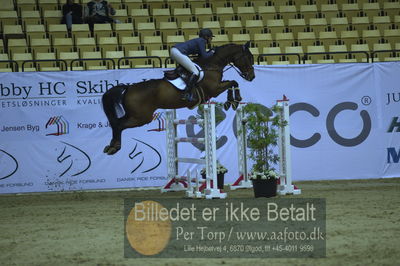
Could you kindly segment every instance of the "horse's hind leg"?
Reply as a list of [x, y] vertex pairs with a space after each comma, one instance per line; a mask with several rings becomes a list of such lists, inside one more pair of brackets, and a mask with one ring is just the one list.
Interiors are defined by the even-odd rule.
[[107, 117], [113, 133], [113, 137], [109, 145], [104, 148], [103, 152], [109, 154], [114, 154], [120, 149], [121, 145], [121, 135], [122, 129], [120, 126], [122, 118], [118, 118], [118, 112], [122, 109], [121, 105], [125, 91], [129, 88], [123, 85], [121, 86], [116, 86], [112, 88], [103, 94], [102, 101], [103, 109]]
[[130, 128], [139, 127], [151, 122], [152, 120], [152, 115], [146, 119], [142, 118], [128, 117], [126, 114], [125, 116], [119, 119], [118, 121], [119, 122], [112, 125], [112, 134], [113, 136], [111, 141], [109, 145], [107, 145], [104, 149], [104, 153], [107, 153], [108, 155], [112, 155], [119, 151], [121, 148], [121, 139], [122, 131], [127, 128]]
[[119, 124], [115, 123], [111, 125], [112, 131], [112, 138], [109, 145], [108, 145], [104, 148], [103, 152], [108, 154], [109, 155], [115, 154], [117, 152], [121, 149], [121, 139], [122, 129]]

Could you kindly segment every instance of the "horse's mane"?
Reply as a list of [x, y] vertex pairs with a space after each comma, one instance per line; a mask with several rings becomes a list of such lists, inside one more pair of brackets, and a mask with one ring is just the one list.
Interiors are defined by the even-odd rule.
[[[233, 43], [229, 43], [227, 44], [226, 44], [219, 46], [213, 48], [215, 52], [214, 55], [214, 56], [219, 54], [222, 51], [226, 50], [226, 48], [230, 48], [235, 46], [236, 47], [240, 45]], [[200, 65], [205, 67], [207, 66], [209, 67], [215, 65], [210, 60], [210, 58], [197, 58], [193, 60], [195, 61], [194, 62], [199, 64]], [[227, 49], [228, 51], [230, 50], [228, 49]]]
[[215, 52], [216, 53], [222, 49], [224, 49], [228, 47], [237, 46], [237, 44], [231, 43], [227, 44], [226, 44], [219, 46], [218, 46], [214, 48]]

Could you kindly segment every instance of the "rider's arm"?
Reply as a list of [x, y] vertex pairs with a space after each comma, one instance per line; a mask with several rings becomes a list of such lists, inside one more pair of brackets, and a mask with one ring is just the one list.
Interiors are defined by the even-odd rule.
[[197, 43], [199, 51], [199, 56], [205, 58], [209, 57], [213, 55], [213, 51], [211, 50], [207, 52], [205, 48], [206, 44], [206, 40], [202, 38], [198, 38], [197, 41], [198, 39]]

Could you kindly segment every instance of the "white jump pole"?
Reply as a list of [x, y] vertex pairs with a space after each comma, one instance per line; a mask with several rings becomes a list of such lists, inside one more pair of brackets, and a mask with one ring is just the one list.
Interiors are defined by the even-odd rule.
[[239, 104], [236, 113], [236, 118], [237, 140], [237, 145], [238, 163], [239, 177], [230, 187], [231, 190], [239, 189], [244, 188], [252, 188], [252, 182], [248, 179], [247, 156], [247, 143], [246, 128], [244, 118], [244, 113], [243, 108], [244, 104]]
[[[225, 193], [221, 193], [217, 185], [217, 166], [216, 143], [216, 136], [215, 113], [215, 104], [205, 104], [204, 107], [204, 117], [208, 119], [204, 119], [205, 139], [206, 165], [206, 188], [204, 191], [206, 199], [219, 198], [226, 198], [227, 194]], [[211, 185], [211, 181], [214, 183]]]
[[[219, 198], [226, 198], [227, 194], [225, 193], [221, 193], [217, 186], [216, 144], [215, 109], [215, 104], [209, 103], [204, 105], [204, 119], [178, 120], [176, 118], [176, 110], [169, 110], [166, 112], [167, 150], [167, 169], [169, 182], [160, 190], [162, 192], [187, 190], [187, 196], [192, 197], [198, 197], [199, 193], [193, 193], [191, 174], [189, 173], [187, 177], [182, 177], [178, 176], [178, 162], [184, 163], [205, 164], [206, 166], [206, 187], [204, 190], [204, 196], [206, 199]], [[178, 151], [177, 144], [180, 142], [200, 142], [205, 144], [205, 159], [190, 158], [178, 157]], [[177, 137], [177, 132], [176, 127], [183, 124], [204, 124], [205, 138], [181, 138]], [[197, 173], [195, 178], [198, 178]]]
[[177, 134], [177, 130], [175, 120], [176, 114], [176, 110], [167, 110], [166, 113], [166, 130], [167, 152], [167, 170], [169, 182], [161, 190], [161, 192], [180, 191], [186, 190], [187, 186], [186, 182], [182, 180], [180, 181], [176, 180], [178, 173], [178, 161], [176, 160], [178, 147], [177, 146], [177, 142], [175, 139]]
[[282, 100], [277, 100], [277, 105], [281, 107], [279, 117], [282, 122], [286, 120], [286, 125], [279, 128], [279, 137], [278, 141], [279, 147], [279, 153], [280, 175], [280, 183], [277, 188], [277, 192], [279, 195], [296, 194], [301, 194], [301, 190], [292, 184], [291, 158], [290, 141], [290, 121], [289, 104], [289, 100], [284, 96]]

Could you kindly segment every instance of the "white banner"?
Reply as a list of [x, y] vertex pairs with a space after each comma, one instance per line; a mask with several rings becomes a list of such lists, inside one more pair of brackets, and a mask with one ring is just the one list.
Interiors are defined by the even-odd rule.
[[[154, 121], [140, 128], [128, 129], [123, 132], [122, 149], [113, 156], [104, 155], [103, 149], [111, 140], [111, 131], [101, 106], [101, 96], [106, 90], [119, 83], [133, 83], [152, 78], [162, 78], [163, 69], [133, 69], [131, 70], [13, 73], [0, 73], [0, 193], [9, 193], [160, 186], [166, 183], [166, 142], [165, 131], [159, 131], [164, 121], [163, 110], [158, 110]], [[390, 177], [400, 177], [400, 62], [393, 63], [268, 66], [256, 67], [256, 79], [252, 82], [245, 81], [232, 69], [224, 73], [224, 80], [234, 79], [239, 82], [244, 102], [256, 102], [270, 107], [285, 94], [290, 100], [291, 107], [292, 163], [293, 176], [295, 180], [346, 179]], [[217, 127], [217, 137], [218, 159], [229, 169], [225, 183], [232, 183], [237, 177], [237, 144], [233, 129], [234, 111], [221, 111], [225, 118]], [[202, 155], [197, 144], [179, 144], [179, 151], [182, 156], [198, 158]], [[184, 125], [178, 127], [180, 137], [201, 135], [201, 127]], [[196, 110], [180, 109], [177, 115], [183, 119], [196, 114]], [[194, 165], [182, 164], [179, 171], [184, 174], [187, 169], [196, 169]], [[227, 98], [225, 93], [218, 97], [217, 101], [224, 102]]]
[[380, 107], [379, 118], [379, 130], [382, 134], [380, 141], [379, 139], [382, 156], [379, 160], [380, 164], [379, 169], [383, 177], [399, 177], [400, 169], [400, 64], [398, 63], [384, 64], [377, 64], [375, 67], [377, 73], [374, 86], [375, 88], [379, 88], [379, 97], [380, 95], [379, 103]]

